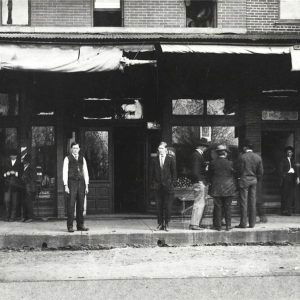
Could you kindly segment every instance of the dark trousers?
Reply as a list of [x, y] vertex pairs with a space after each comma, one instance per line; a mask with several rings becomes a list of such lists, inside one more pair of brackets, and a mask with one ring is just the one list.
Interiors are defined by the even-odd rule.
[[23, 218], [28, 219], [33, 219], [33, 201], [35, 197], [35, 192], [27, 191], [25, 191], [22, 196], [22, 202]]
[[286, 175], [283, 180], [281, 190], [281, 212], [284, 213], [291, 213], [293, 204], [295, 189], [295, 175], [293, 174], [286, 174]]
[[171, 218], [171, 214], [174, 196], [173, 192], [170, 191], [163, 186], [161, 185], [156, 191], [156, 200], [157, 206], [158, 220], [158, 224], [163, 226], [168, 224]]
[[231, 225], [231, 209], [232, 197], [214, 197], [214, 205], [213, 220], [214, 226], [218, 229], [220, 229], [222, 225], [222, 221], [223, 211], [225, 218], [226, 226], [230, 227]]
[[70, 180], [68, 181], [68, 185], [70, 192], [67, 202], [67, 225], [68, 229], [73, 227], [74, 216], [75, 202], [76, 204], [76, 218], [77, 228], [81, 228], [82, 227], [84, 223], [83, 214], [84, 209], [85, 187], [86, 189], [85, 182], [82, 180]]
[[252, 183], [244, 183], [242, 187], [240, 185], [240, 203], [241, 215], [240, 224], [243, 228], [247, 226], [247, 217], [249, 213], [249, 227], [254, 227], [256, 223], [256, 191], [257, 183], [256, 181]]
[[16, 217], [17, 202], [18, 196], [18, 192], [11, 189], [13, 188], [9, 187], [8, 186], [8, 190], [4, 193], [4, 199], [6, 214], [6, 218], [9, 219], [15, 219]]

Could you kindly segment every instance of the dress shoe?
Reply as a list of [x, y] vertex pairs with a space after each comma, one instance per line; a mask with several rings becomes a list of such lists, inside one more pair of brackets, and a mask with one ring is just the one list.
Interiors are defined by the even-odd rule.
[[33, 222], [33, 219], [27, 219], [23, 222], [28, 223]]
[[226, 231], [229, 231], [233, 228], [231, 226], [226, 226]]
[[162, 224], [159, 224], [155, 230], [156, 231], [164, 230], [164, 228]]
[[244, 226], [240, 224], [234, 227], [237, 228], [241, 228], [245, 229], [247, 227], [245, 226]]
[[23, 218], [19, 221], [21, 222], [25, 222], [26, 220], [26, 218]]
[[82, 226], [83, 227], [79, 227], [78, 226], [77, 231], [89, 231], [89, 228]]
[[195, 225], [190, 225], [189, 228], [191, 230], [201, 230], [203, 229], [199, 226]]
[[13, 218], [11, 218], [7, 221], [10, 222], [15, 222], [17, 221]]
[[68, 232], [73, 233], [74, 231], [75, 230], [71, 227], [69, 227], [68, 230]]

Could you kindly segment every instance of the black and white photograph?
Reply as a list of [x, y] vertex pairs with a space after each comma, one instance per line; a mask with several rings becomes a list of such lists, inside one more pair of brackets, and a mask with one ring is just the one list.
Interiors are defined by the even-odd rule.
[[115, 300], [135, 299], [148, 300], [299, 300], [300, 294], [300, 0], [0, 0], [0, 300], [91, 300], [96, 299]]

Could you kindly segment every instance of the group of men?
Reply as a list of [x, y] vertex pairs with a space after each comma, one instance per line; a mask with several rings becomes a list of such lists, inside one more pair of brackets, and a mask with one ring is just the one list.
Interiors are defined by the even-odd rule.
[[3, 168], [4, 190], [5, 221], [12, 222], [18, 219], [24, 222], [33, 222], [33, 200], [35, 193], [36, 188], [35, 177], [35, 171], [31, 165], [31, 158], [29, 154], [26, 154], [22, 161], [22, 163], [18, 158], [16, 150], [11, 150], [9, 154], [9, 158], [5, 162]]
[[[240, 222], [237, 228], [255, 227], [256, 223], [256, 211], [258, 210], [262, 221], [266, 223], [266, 217], [262, 214], [261, 203], [261, 199], [257, 199], [257, 189], [261, 189], [261, 184], [264, 170], [263, 167], [262, 159], [258, 154], [253, 152], [253, 145], [249, 140], [245, 140], [242, 146], [242, 152], [236, 161], [229, 160], [230, 151], [225, 145], [221, 144], [215, 147], [214, 151], [207, 151], [211, 148], [206, 138], [201, 138], [192, 156], [191, 175], [193, 185], [194, 201], [189, 229], [194, 230], [198, 230], [202, 229], [201, 222], [206, 205], [207, 193], [214, 199], [213, 221], [213, 228], [219, 231], [222, 229], [222, 221], [225, 216], [225, 225], [228, 232], [231, 228], [231, 204], [234, 197], [238, 196], [240, 209]], [[174, 157], [168, 155], [167, 145], [165, 142], [161, 142], [158, 148], [158, 156], [153, 160], [151, 176], [152, 187], [155, 191], [158, 215], [158, 225], [157, 230], [168, 230], [174, 196], [174, 188], [176, 181], [176, 162]], [[299, 184], [299, 179], [296, 166], [293, 157], [293, 148], [289, 146], [285, 148], [286, 157], [284, 157], [280, 165], [281, 186], [282, 196], [282, 214], [291, 216], [292, 202], [295, 184]], [[216, 153], [216, 157], [213, 157], [212, 153]]]

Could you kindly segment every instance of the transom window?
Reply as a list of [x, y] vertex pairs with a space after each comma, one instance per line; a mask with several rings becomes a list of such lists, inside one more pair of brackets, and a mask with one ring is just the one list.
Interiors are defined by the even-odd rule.
[[2, 25], [28, 25], [29, 23], [29, 0], [2, 0], [1, 7], [2, 21]]
[[196, 0], [185, 0], [186, 6], [186, 26], [189, 27], [216, 27], [216, 1], [212, 0], [208, 1]]
[[121, 0], [94, 0], [94, 26], [97, 27], [118, 27], [122, 26], [122, 19], [121, 4]]
[[296, 20], [300, 21], [300, 1], [298, 0], [280, 0], [280, 19], [283, 20]]

